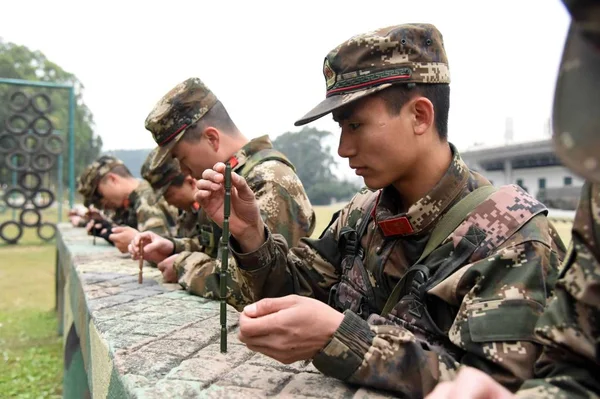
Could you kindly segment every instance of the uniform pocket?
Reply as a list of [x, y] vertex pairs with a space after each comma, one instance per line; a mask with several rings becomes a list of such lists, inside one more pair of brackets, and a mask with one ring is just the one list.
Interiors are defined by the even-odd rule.
[[513, 341], [534, 341], [534, 330], [536, 323], [544, 308], [540, 303], [526, 299], [502, 299], [480, 302], [472, 304], [467, 307], [468, 315], [468, 324], [472, 342]]

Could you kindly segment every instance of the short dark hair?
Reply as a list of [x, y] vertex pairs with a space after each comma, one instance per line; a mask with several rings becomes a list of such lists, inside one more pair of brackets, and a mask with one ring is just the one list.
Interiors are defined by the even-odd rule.
[[434, 124], [441, 140], [447, 140], [448, 130], [448, 119], [450, 103], [450, 86], [447, 84], [399, 84], [393, 86], [378, 93], [379, 97], [385, 101], [390, 115], [398, 115], [405, 104], [416, 95], [422, 96], [430, 100], [433, 105], [435, 116]]
[[122, 177], [133, 177], [133, 176], [128, 168], [124, 165], [117, 165], [110, 170], [110, 172]]
[[237, 127], [232, 120], [223, 104], [218, 100], [213, 106], [200, 120], [188, 127], [181, 140], [188, 142], [195, 142], [199, 141], [202, 135], [202, 131], [208, 127], [212, 126], [222, 131], [227, 134], [232, 134], [237, 132]]
[[182, 174], [180, 174], [173, 178], [170, 184], [172, 185], [170, 186], [181, 187], [185, 181], [186, 175]]

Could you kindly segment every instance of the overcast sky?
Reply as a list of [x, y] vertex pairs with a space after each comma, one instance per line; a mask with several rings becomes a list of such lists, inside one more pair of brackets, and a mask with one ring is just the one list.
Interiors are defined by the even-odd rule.
[[[325, 85], [321, 64], [327, 52], [352, 35], [380, 27], [411, 22], [434, 23], [443, 34], [451, 72], [451, 105], [449, 127], [449, 139], [462, 150], [476, 143], [503, 144], [506, 117], [513, 117], [515, 140], [530, 140], [544, 137], [545, 124], [550, 115], [556, 75], [569, 20], [567, 12], [559, 0], [448, 1], [308, 1], [148, 1], [144, 2], [122, 1], [11, 1], [3, 2], [0, 18], [0, 34], [4, 39], [42, 52], [51, 60], [78, 77], [85, 86], [84, 100], [94, 114], [96, 133], [103, 138], [105, 150], [116, 149], [150, 148], [155, 144], [144, 127], [144, 119], [158, 99], [175, 85], [191, 76], [200, 77], [223, 102], [241, 131], [250, 138], [269, 133], [272, 137], [295, 128], [292, 123], [324, 98]], [[310, 126], [337, 132], [339, 127], [328, 116]]]

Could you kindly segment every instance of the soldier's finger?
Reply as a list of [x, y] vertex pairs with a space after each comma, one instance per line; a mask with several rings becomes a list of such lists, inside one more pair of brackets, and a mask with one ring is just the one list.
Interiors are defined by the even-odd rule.
[[252, 343], [253, 338], [273, 334], [277, 325], [275, 322], [275, 315], [268, 315], [258, 318], [252, 318], [241, 312], [239, 322], [240, 329], [239, 338], [241, 342], [248, 343]]
[[243, 312], [246, 316], [253, 317], [261, 317], [270, 314], [275, 313], [281, 310], [289, 308], [297, 304], [298, 300], [297, 296], [293, 295], [288, 295], [288, 296], [277, 298], [265, 298], [259, 301], [252, 304], [248, 305], [244, 308]]
[[221, 162], [217, 162], [213, 167], [213, 170], [221, 174], [225, 172], [226, 167], [225, 163]]
[[204, 179], [202, 179], [197, 181], [196, 186], [199, 190], [216, 191], [222, 189], [223, 185], [219, 183], [216, 183], [212, 181]]
[[236, 193], [238, 197], [242, 199], [247, 200], [255, 198], [255, 195], [251, 188], [248, 185], [245, 178], [236, 173], [231, 173], [232, 181], [232, 186], [237, 190]]
[[143, 232], [135, 235], [133, 239], [132, 243], [136, 248], [137, 249], [141, 242], [147, 242], [145, 243], [151, 242], [153, 237], [151, 232]]
[[154, 241], [144, 245], [144, 254], [148, 254], [149, 255], [159, 250], [159, 249], [161, 245], [160, 241]]
[[219, 173], [211, 169], [207, 169], [203, 171], [202, 175], [202, 179], [212, 181], [216, 183], [219, 183], [224, 181], [224, 177], [222, 173]]

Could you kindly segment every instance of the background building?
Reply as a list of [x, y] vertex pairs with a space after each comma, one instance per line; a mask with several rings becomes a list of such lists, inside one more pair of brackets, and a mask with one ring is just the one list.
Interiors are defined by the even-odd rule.
[[[583, 180], [575, 175], [561, 164], [554, 152], [551, 139], [528, 142], [508, 144], [503, 146], [489, 147], [480, 146], [466, 151], [461, 152], [461, 156], [470, 168], [477, 171], [487, 177], [495, 185], [516, 184], [522, 187], [539, 200], [543, 202], [550, 208], [563, 209], [575, 209], [577, 205]], [[507, 121], [507, 141], [511, 141], [509, 124]]]

